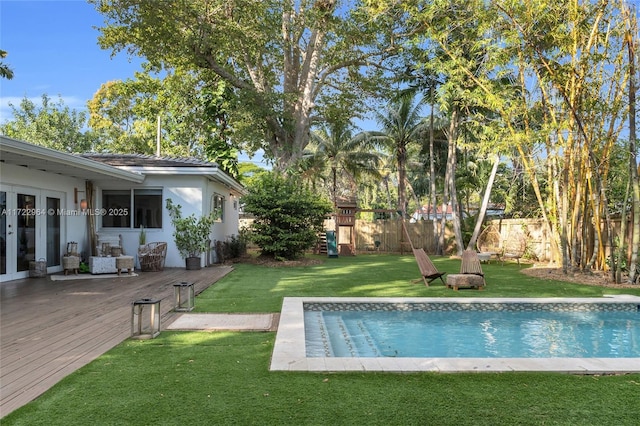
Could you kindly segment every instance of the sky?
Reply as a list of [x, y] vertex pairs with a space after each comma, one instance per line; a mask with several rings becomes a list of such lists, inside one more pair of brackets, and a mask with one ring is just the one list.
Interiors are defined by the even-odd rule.
[[[142, 58], [131, 58], [124, 51], [111, 58], [111, 51], [101, 49], [98, 44], [99, 31], [95, 28], [103, 25], [103, 18], [92, 5], [83, 0], [0, 0], [0, 48], [8, 53], [4, 61], [14, 73], [13, 80], [0, 79], [0, 123], [12, 119], [10, 103], [17, 107], [25, 96], [38, 105], [44, 93], [55, 102], [61, 97], [65, 105], [72, 109], [86, 110], [86, 105], [103, 83], [114, 80], [122, 80], [134, 77], [134, 72], [141, 70]], [[254, 157], [253, 161], [265, 167], [260, 158]], [[249, 161], [246, 156], [241, 156], [240, 161]]]
[[95, 11], [94, 7], [83, 0], [0, 0], [0, 49], [7, 51], [8, 55], [4, 60], [14, 72], [13, 80], [0, 79], [0, 120], [4, 121], [11, 118], [10, 102], [17, 106], [25, 96], [37, 102], [44, 93], [55, 101], [60, 95], [68, 107], [85, 110], [86, 104], [104, 82], [133, 77], [134, 72], [141, 69], [142, 60], [138, 58], [129, 58], [123, 53], [111, 58], [111, 52], [100, 48], [97, 41], [99, 33], [95, 27], [102, 25], [102, 16]]

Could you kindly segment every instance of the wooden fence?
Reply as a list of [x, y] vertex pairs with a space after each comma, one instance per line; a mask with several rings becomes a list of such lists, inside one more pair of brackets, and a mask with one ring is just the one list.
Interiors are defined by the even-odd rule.
[[[402, 247], [401, 242], [406, 240], [403, 236], [402, 222], [398, 220], [358, 220], [354, 222], [356, 253], [369, 252], [397, 252], [406, 251], [406, 247]], [[541, 260], [548, 259], [549, 245], [541, 221], [531, 220], [509, 219], [506, 220], [486, 222], [495, 224], [500, 231], [501, 239], [505, 240], [514, 229], [524, 230], [524, 233], [527, 237], [527, 251], [529, 255]], [[423, 220], [415, 223], [406, 222], [407, 230], [411, 238], [412, 245], [417, 248], [424, 248], [427, 253], [435, 253], [436, 239], [434, 238], [432, 220]], [[453, 242], [453, 232], [448, 228], [445, 233], [445, 244], [447, 253], [453, 253], [455, 249]], [[341, 227], [339, 240], [348, 242], [350, 238], [348, 227]], [[252, 220], [244, 217], [240, 222], [240, 228], [250, 226]], [[325, 229], [334, 231], [335, 227], [333, 220], [326, 220]]]
[[[359, 219], [354, 222], [356, 253], [373, 252], [401, 252], [401, 242], [404, 241], [401, 221], [395, 220], [363, 220]], [[503, 219], [486, 221], [485, 226], [493, 224], [500, 234], [500, 241], [504, 242], [514, 233], [521, 233], [526, 239], [526, 247], [525, 258], [530, 258], [541, 261], [549, 260], [550, 256], [551, 241], [547, 231], [542, 221], [534, 219]], [[415, 248], [424, 248], [427, 253], [435, 253], [436, 239], [434, 238], [432, 221], [424, 220], [413, 223], [406, 222], [407, 230], [411, 238], [411, 242]], [[453, 232], [448, 228], [445, 233], [445, 252], [450, 254], [456, 252], [453, 243]], [[342, 241], [348, 241], [350, 237], [347, 228], [340, 232]], [[333, 220], [326, 220], [325, 229], [334, 231], [335, 227]], [[251, 219], [241, 219], [240, 227], [249, 226]], [[606, 243], [607, 253], [611, 249]]]
[[[388, 252], [400, 252], [404, 249], [401, 244], [404, 240], [401, 220], [378, 220], [374, 221], [362, 220], [356, 220], [355, 225], [356, 252], [369, 252], [373, 251]], [[500, 234], [500, 241], [506, 241], [513, 233], [520, 233], [526, 237], [527, 243], [526, 256], [540, 260], [548, 260], [550, 252], [550, 242], [546, 231], [541, 221], [525, 219], [505, 219], [485, 222], [485, 225], [493, 224]], [[406, 223], [407, 230], [410, 236], [412, 245], [417, 248], [424, 248], [427, 253], [435, 253], [436, 240], [434, 236], [432, 221], [425, 220], [412, 223]], [[451, 253], [455, 252], [452, 229], [446, 229], [445, 234], [445, 253]], [[327, 229], [334, 229], [332, 221], [327, 221]]]

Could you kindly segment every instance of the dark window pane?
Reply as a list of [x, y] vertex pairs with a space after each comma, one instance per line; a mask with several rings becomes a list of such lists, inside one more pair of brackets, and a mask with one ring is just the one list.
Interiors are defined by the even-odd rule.
[[142, 226], [145, 228], [162, 228], [162, 189], [136, 189], [134, 193], [135, 219], [134, 227], [138, 228]]
[[103, 207], [102, 224], [103, 227], [111, 228], [130, 227], [131, 225], [131, 192], [128, 190], [104, 190], [102, 193], [102, 209]]

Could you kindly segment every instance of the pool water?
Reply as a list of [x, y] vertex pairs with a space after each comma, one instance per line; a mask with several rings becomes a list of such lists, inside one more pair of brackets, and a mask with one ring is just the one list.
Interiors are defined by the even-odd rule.
[[337, 311], [304, 311], [306, 350], [307, 357], [403, 357], [504, 358], [640, 358], [640, 311], [598, 311], [580, 312], [479, 310], [445, 310], [423, 311], [419, 310]]

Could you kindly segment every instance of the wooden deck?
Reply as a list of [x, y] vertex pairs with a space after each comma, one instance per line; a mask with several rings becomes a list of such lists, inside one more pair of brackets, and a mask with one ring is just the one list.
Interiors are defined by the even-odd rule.
[[138, 277], [101, 278], [55, 281], [45, 278], [31, 278], [0, 283], [0, 418], [34, 399], [67, 375], [98, 357], [129, 337], [131, 332], [131, 305], [133, 301], [143, 298], [161, 299], [162, 328], [173, 320], [173, 284], [183, 281], [195, 282], [195, 293], [199, 293], [233, 270], [231, 266], [214, 266], [195, 271], [168, 268], [161, 272], [138, 272]]

